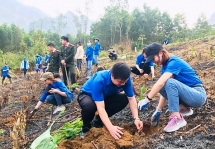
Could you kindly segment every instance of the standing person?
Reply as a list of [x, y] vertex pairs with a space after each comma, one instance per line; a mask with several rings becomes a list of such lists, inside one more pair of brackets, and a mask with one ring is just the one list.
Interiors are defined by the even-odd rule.
[[39, 55], [36, 55], [35, 65], [35, 69], [38, 74], [40, 71], [40, 67], [39, 69], [40, 65], [40, 59]]
[[95, 45], [93, 55], [94, 61], [96, 66], [98, 66], [98, 59], [100, 51], [100, 46], [99, 39], [98, 38], [94, 38]]
[[144, 48], [142, 52], [142, 53], [137, 56], [136, 59], [136, 65], [131, 67], [131, 72], [135, 74], [140, 76], [143, 75], [147, 78], [150, 73], [152, 73], [152, 79], [156, 78], [155, 77], [154, 72], [154, 65], [153, 61], [150, 61], [146, 63], [146, 60], [144, 56], [145, 50]]
[[85, 52], [86, 58], [87, 73], [87, 78], [88, 80], [91, 76], [91, 71], [93, 56], [93, 50], [94, 50], [92, 46], [91, 47], [91, 43], [90, 39], [87, 43], [87, 47]]
[[26, 77], [27, 70], [29, 69], [29, 63], [25, 57], [24, 57], [20, 65], [20, 70], [22, 70], [24, 74], [24, 77]]
[[80, 41], [76, 43], [77, 47], [77, 52], [76, 50], [75, 58], [77, 61], [77, 68], [80, 70], [78, 71], [82, 73], [82, 68], [81, 68], [83, 57], [84, 59], [84, 50], [81, 42]]
[[45, 53], [45, 59], [44, 60], [46, 65], [47, 65], [50, 57], [48, 53]]
[[9, 74], [9, 69], [10, 69], [7, 62], [5, 62], [5, 66], [3, 66], [1, 70], [2, 74], [1, 73], [2, 79], [2, 85], [4, 85], [4, 81], [6, 77], [9, 79], [10, 83], [12, 83], [11, 76]]
[[31, 113], [37, 111], [42, 104], [46, 100], [53, 105], [57, 106], [58, 107], [54, 110], [53, 114], [55, 114], [58, 112], [64, 111], [65, 110], [65, 106], [62, 104], [65, 104], [70, 103], [73, 99], [74, 97], [70, 90], [67, 89], [67, 88], [62, 81], [58, 78], [54, 78], [54, 77], [53, 73], [49, 72], [47, 72], [43, 74], [40, 80], [43, 81], [46, 86], [46, 88], [42, 95], [41, 96], [38, 103], [37, 104], [34, 109]]
[[[69, 78], [69, 74], [71, 79], [71, 84], [76, 83], [75, 70], [74, 62], [74, 58], [75, 54], [74, 45], [70, 44], [69, 42], [69, 38], [65, 36], [62, 36], [61, 39], [62, 46], [60, 54], [61, 64], [63, 74], [64, 82], [66, 86], [68, 85], [67, 81], [67, 77], [68, 75]], [[67, 70], [67, 75], [66, 77], [66, 72]]]
[[41, 54], [38, 54], [39, 56], [38, 60], [39, 58], [39, 69], [42, 69], [42, 64], [43, 58]]
[[47, 45], [50, 53], [49, 52], [50, 57], [49, 57], [47, 66], [46, 71], [54, 73], [59, 73], [60, 63], [60, 51], [55, 49], [55, 45], [52, 43], [50, 43]]
[[[122, 128], [118, 126], [113, 125], [110, 120], [109, 117], [122, 110], [129, 104], [130, 108], [133, 118], [135, 124], [138, 132], [142, 130], [143, 124], [140, 120], [138, 116], [138, 112], [137, 103], [133, 92], [132, 81], [130, 77], [130, 68], [124, 63], [119, 62], [114, 65], [111, 70], [106, 70], [100, 71], [96, 73], [82, 86], [81, 91], [77, 99], [80, 106], [82, 110], [81, 112], [83, 123], [81, 137], [84, 137], [85, 133], [89, 131], [91, 127], [91, 120], [94, 127], [103, 127], [104, 124], [113, 138], [118, 139], [123, 135]], [[96, 111], [99, 113], [95, 116]], [[120, 92], [124, 91], [125, 94]]]
[[184, 118], [184, 116], [188, 116], [193, 114], [193, 110], [189, 107], [199, 107], [203, 105], [206, 101], [207, 95], [206, 97], [206, 92], [201, 81], [191, 66], [186, 62], [180, 58], [176, 56], [171, 55], [167, 50], [163, 48], [161, 44], [157, 43], [153, 43], [146, 47], [146, 51], [145, 53], [147, 57], [147, 62], [152, 60], [158, 65], [162, 65], [161, 71], [162, 75], [152, 88], [145, 99], [139, 101], [138, 106], [140, 110], [146, 108], [149, 103], [156, 94], [160, 92], [161, 96], [157, 107], [151, 119], [152, 125], [157, 126], [161, 113], [162, 108], [168, 103], [168, 110], [172, 113], [169, 118], [169, 122], [164, 129], [165, 132], [172, 132], [184, 127], [187, 123]]

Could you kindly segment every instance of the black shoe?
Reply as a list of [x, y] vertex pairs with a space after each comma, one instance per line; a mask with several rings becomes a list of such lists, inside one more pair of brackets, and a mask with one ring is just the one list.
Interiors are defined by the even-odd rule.
[[97, 114], [97, 117], [96, 115], [91, 123], [92, 126], [98, 128], [102, 128], [104, 125], [99, 116]]

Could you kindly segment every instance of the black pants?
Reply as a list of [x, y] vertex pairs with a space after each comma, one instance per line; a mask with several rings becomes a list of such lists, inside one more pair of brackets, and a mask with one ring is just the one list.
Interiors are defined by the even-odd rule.
[[109, 58], [112, 60], [116, 60], [117, 59], [117, 55], [115, 54], [109, 54]]
[[24, 74], [25, 77], [28, 69], [22, 69]]
[[81, 73], [82, 70], [81, 66], [82, 64], [82, 59], [77, 59], [77, 67]]
[[149, 64], [145, 63], [147, 64], [144, 63], [142, 63], [139, 65], [140, 69], [143, 69], [143, 73], [141, 74], [140, 73], [138, 69], [137, 70], [136, 66], [132, 66], [131, 68], [131, 72], [137, 75], [147, 74], [150, 74], [151, 72], [151, 66], [150, 68]]
[[10, 83], [12, 83], [11, 78], [12, 77], [8, 74], [7, 76], [3, 76], [2, 79], [2, 86], [4, 83], [4, 81], [6, 77], [9, 79]]
[[[65, 71], [65, 67], [63, 65], [62, 67], [62, 71], [64, 80], [64, 84], [67, 86], [68, 85], [67, 80], [67, 75], [69, 80], [69, 76], [71, 80], [71, 84], [77, 83], [76, 82], [75, 74], [74, 65], [72, 65], [72, 66], [68, 67], [67, 66]], [[66, 72], [67, 70], [67, 74], [66, 76]]]
[[[80, 93], [77, 100], [82, 110], [81, 112], [83, 123], [82, 130], [84, 133], [88, 131], [91, 127], [91, 124], [90, 124], [94, 117], [97, 110], [96, 104], [95, 103], [90, 96], [84, 93]], [[104, 101], [105, 105], [105, 109], [108, 115], [108, 117], [110, 117], [116, 113], [120, 111], [126, 107], [128, 103], [128, 99], [126, 95], [124, 94], [117, 94], [113, 95], [105, 97]]]

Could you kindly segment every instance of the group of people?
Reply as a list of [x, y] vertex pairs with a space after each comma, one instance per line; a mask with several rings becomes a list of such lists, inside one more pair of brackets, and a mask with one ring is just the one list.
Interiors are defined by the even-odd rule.
[[[113, 124], [108, 118], [124, 109], [128, 105], [129, 105], [134, 123], [138, 132], [142, 131], [143, 123], [139, 117], [138, 110], [147, 110], [147, 107], [153, 99], [157, 93], [160, 93], [160, 98], [156, 109], [151, 118], [152, 125], [155, 126], [158, 124], [164, 106], [168, 105], [169, 112], [171, 112], [168, 123], [163, 130], [166, 132], [172, 132], [184, 127], [187, 123], [184, 117], [192, 115], [193, 113], [192, 107], [201, 107], [206, 101], [206, 92], [201, 81], [191, 66], [187, 62], [176, 56], [170, 54], [167, 50], [163, 48], [162, 44], [156, 43], [152, 43], [144, 48], [143, 52], [137, 57], [136, 66], [130, 68], [126, 63], [118, 62], [109, 70], [102, 70], [98, 71], [84, 83], [77, 98], [77, 100], [81, 108], [81, 114], [83, 122], [81, 137], [83, 138], [88, 131], [93, 127], [101, 127], [105, 126], [108, 130], [111, 136], [116, 139], [120, 139], [123, 134], [122, 127]], [[47, 89], [44, 92], [34, 110], [35, 112], [45, 100], [57, 106], [57, 107], [54, 113], [61, 111], [66, 108], [62, 105], [68, 103], [73, 99], [73, 94], [66, 87], [63, 82], [52, 74], [51, 72], [47, 72], [42, 75], [41, 80], [47, 85]], [[137, 101], [134, 95], [132, 80], [130, 76], [132, 71], [138, 75], [147, 75], [151, 73], [154, 78], [154, 63], [159, 66], [161, 66], [161, 76], [144, 99]], [[72, 64], [71, 58], [64, 53], [52, 50], [52, 54], [60, 54], [64, 59], [58, 61], [65, 67], [64, 71], [71, 69]], [[88, 53], [92, 53], [90, 48], [91, 46], [89, 43], [86, 52], [87, 57], [91, 62], [92, 56], [89, 57]], [[74, 47], [67, 43], [63, 49], [68, 49]], [[61, 40], [65, 40], [64, 36]]]

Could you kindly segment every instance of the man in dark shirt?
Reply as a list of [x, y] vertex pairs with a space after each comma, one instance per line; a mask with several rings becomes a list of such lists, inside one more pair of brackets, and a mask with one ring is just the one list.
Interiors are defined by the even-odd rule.
[[74, 62], [74, 58], [75, 52], [74, 45], [70, 44], [69, 42], [69, 38], [65, 36], [62, 36], [61, 39], [62, 46], [60, 54], [61, 65], [63, 74], [64, 82], [66, 86], [68, 85], [67, 81], [67, 77], [70, 77], [71, 79], [71, 84], [72, 84], [76, 83], [75, 76]]

